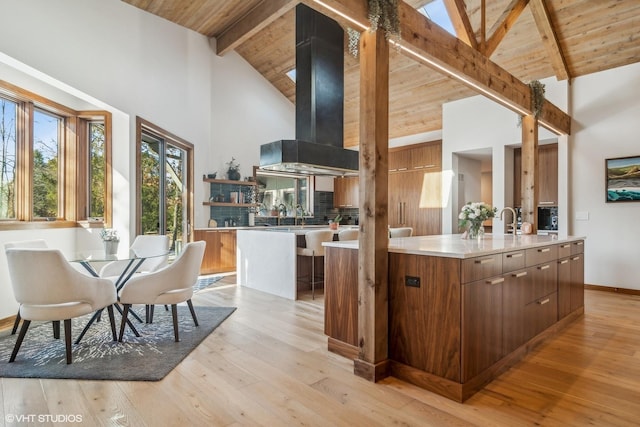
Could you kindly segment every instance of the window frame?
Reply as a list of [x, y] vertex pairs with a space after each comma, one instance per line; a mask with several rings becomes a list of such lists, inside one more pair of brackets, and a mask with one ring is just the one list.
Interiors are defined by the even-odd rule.
[[[79, 226], [81, 222], [88, 222], [88, 191], [90, 191], [88, 164], [89, 139], [87, 130], [89, 121], [103, 121], [105, 128], [105, 187], [104, 216], [103, 221], [98, 221], [96, 225], [110, 227], [112, 223], [112, 173], [111, 150], [112, 120], [110, 112], [98, 110], [94, 111], [77, 111], [36, 94], [0, 80], [0, 95], [17, 103], [16, 162], [15, 180], [16, 218], [0, 219], [0, 230], [13, 230], [43, 228], [67, 228]], [[60, 117], [63, 121], [60, 144], [58, 196], [59, 204], [58, 217], [53, 221], [42, 218], [34, 218], [32, 197], [33, 189], [33, 118], [35, 109]]]

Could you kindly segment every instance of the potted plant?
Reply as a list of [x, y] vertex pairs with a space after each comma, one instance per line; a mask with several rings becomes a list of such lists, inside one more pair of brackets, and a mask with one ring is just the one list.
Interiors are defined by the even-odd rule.
[[332, 230], [337, 230], [340, 222], [342, 219], [341, 215], [339, 213], [334, 219], [329, 221], [329, 228]]
[[487, 220], [495, 217], [497, 210], [498, 209], [482, 202], [469, 202], [463, 206], [459, 215], [459, 225], [462, 227], [468, 227], [467, 234], [470, 239], [476, 238], [481, 239], [484, 237], [484, 228], [482, 223]]
[[100, 231], [100, 236], [103, 241], [104, 246], [106, 255], [116, 255], [119, 241], [119, 237], [117, 231], [118, 230], [106, 228]]
[[227, 168], [227, 176], [229, 180], [240, 180], [241, 176], [240, 171], [239, 173], [240, 166], [236, 161], [234, 157], [232, 157], [231, 161], [227, 163], [226, 162]]

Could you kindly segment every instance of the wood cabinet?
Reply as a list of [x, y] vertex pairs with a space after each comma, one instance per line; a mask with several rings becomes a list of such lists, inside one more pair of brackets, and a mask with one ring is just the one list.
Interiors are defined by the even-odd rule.
[[[388, 335], [388, 356], [392, 375], [455, 400], [463, 401], [528, 353], [532, 345], [553, 334], [556, 329], [550, 327], [559, 321], [558, 314], [564, 287], [557, 287], [564, 274], [569, 275], [569, 302], [576, 302], [565, 323], [580, 316], [583, 299], [583, 241], [574, 241], [511, 250], [464, 259], [401, 253], [389, 253]], [[325, 262], [325, 331], [329, 336], [329, 350], [353, 359], [358, 354], [357, 339], [357, 249], [328, 247]], [[559, 264], [558, 255], [566, 255], [567, 263]]]
[[391, 227], [413, 227], [413, 235], [432, 235], [441, 233], [441, 142], [437, 141], [392, 149], [389, 153], [388, 221]]
[[557, 144], [541, 145], [538, 150], [539, 171], [538, 186], [539, 184], [538, 203], [541, 206], [558, 206], [558, 148]]
[[558, 318], [561, 319], [573, 312], [580, 309], [584, 306], [584, 241], [577, 241], [572, 243], [560, 244], [559, 247], [560, 258], [558, 261], [557, 273], [558, 277]]
[[[548, 144], [546, 145], [540, 145], [538, 149], [538, 185], [539, 189], [538, 196], [538, 206], [558, 206], [558, 144]], [[517, 147], [514, 151], [514, 206], [521, 207], [521, 149]]]
[[462, 285], [463, 299], [462, 374], [462, 381], [468, 381], [476, 376], [499, 360], [503, 355], [503, 286], [505, 279], [501, 276], [495, 276]]
[[214, 230], [194, 230], [194, 241], [202, 240], [206, 242], [206, 247], [200, 271], [201, 274], [208, 274], [233, 271], [236, 269], [236, 231], [232, 229], [218, 229]]
[[358, 208], [359, 204], [359, 179], [356, 175], [355, 177], [340, 177], [334, 178], [334, 195], [333, 204], [334, 208]]

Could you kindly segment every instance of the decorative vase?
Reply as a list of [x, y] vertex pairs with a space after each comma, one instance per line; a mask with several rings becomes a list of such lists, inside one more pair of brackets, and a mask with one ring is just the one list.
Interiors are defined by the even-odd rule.
[[240, 180], [241, 176], [240, 172], [237, 170], [228, 170], [228, 178], [229, 180], [233, 180], [235, 181]]
[[255, 213], [251, 212], [249, 213], [248, 214], [248, 223], [250, 227], [256, 226], [255, 225]]
[[118, 244], [120, 242], [113, 240], [105, 240], [104, 243], [105, 254], [108, 255], [113, 255], [117, 254]]
[[480, 240], [484, 238], [484, 227], [481, 223], [475, 224], [477, 223], [472, 223], [468, 229], [468, 233], [469, 239], [476, 239]]

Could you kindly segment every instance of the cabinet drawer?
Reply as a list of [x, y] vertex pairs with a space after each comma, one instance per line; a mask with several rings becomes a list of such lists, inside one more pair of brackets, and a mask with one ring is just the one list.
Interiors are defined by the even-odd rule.
[[557, 293], [553, 293], [532, 302], [525, 307], [525, 331], [527, 339], [529, 339], [540, 333], [557, 322]]
[[539, 247], [528, 249], [526, 251], [526, 266], [528, 267], [558, 259], [558, 249], [557, 245], [548, 245], [550, 246]]
[[568, 243], [563, 243], [558, 245], [558, 258], [563, 258], [567, 257], [571, 255], [572, 243], [566, 242]]
[[466, 283], [494, 276], [502, 275], [502, 254], [496, 254], [494, 255], [490, 255], [466, 259], [462, 261], [462, 282]]
[[521, 269], [525, 267], [525, 251], [523, 250], [521, 251], [517, 251], [513, 252], [503, 253], [503, 271], [508, 272]]
[[585, 241], [581, 240], [580, 241], [576, 241], [571, 243], [571, 255], [582, 253], [584, 252], [584, 242]]

